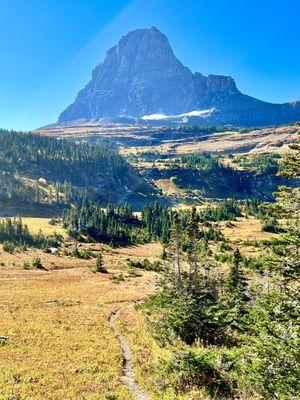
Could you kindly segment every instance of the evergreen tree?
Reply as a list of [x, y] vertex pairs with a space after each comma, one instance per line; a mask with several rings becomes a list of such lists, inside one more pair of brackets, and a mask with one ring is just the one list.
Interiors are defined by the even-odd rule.
[[102, 252], [99, 252], [96, 259], [96, 272], [105, 273], [107, 273], [107, 271], [105, 267], [104, 268], [104, 264]]
[[198, 252], [200, 235], [199, 228], [199, 219], [196, 211], [196, 207], [192, 207], [192, 209], [189, 222], [187, 227], [188, 243], [188, 257], [190, 265], [190, 275], [193, 275], [192, 274], [197, 277], [199, 272], [198, 263]]
[[233, 261], [230, 267], [230, 271], [228, 276], [227, 279], [227, 283], [229, 292], [236, 293], [240, 295], [244, 292], [247, 286], [246, 280], [241, 266], [242, 258], [241, 254], [238, 248], [234, 251], [233, 256]]
[[[248, 318], [248, 324], [251, 334], [247, 340], [252, 352], [246, 353], [244, 368], [245, 366], [243, 384], [248, 386], [250, 392], [253, 387], [266, 400], [281, 399], [297, 399], [300, 391], [298, 366], [299, 362], [299, 311], [300, 307], [299, 303], [298, 284], [300, 265], [299, 247], [300, 243], [299, 218], [300, 211], [299, 207], [300, 187], [292, 189], [282, 187], [277, 195], [277, 201], [272, 209], [275, 214], [283, 219], [283, 227], [286, 231], [279, 238], [271, 241], [271, 247], [274, 252], [275, 258], [273, 259], [271, 272], [272, 280], [270, 290], [257, 301]], [[281, 172], [290, 178], [299, 177], [300, 171], [300, 147], [298, 143], [292, 146], [294, 152], [286, 156]]]
[[180, 248], [181, 242], [181, 232], [179, 215], [176, 211], [173, 216], [171, 234], [170, 246], [172, 254], [172, 269], [174, 272], [176, 279], [177, 285], [180, 290], [183, 288], [182, 278], [181, 257], [181, 252]]

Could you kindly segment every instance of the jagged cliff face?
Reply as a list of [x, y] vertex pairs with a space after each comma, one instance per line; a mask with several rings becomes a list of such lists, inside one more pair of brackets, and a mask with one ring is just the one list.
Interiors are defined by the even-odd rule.
[[[185, 114], [195, 110], [210, 110], [210, 112], [193, 118], [204, 119], [203, 123], [243, 125], [247, 126], [258, 125], [280, 124], [300, 120], [300, 103], [277, 105], [263, 102], [242, 94], [237, 88], [234, 80], [230, 77], [214, 75], [204, 76], [198, 72], [194, 74], [176, 58], [166, 36], [155, 28], [135, 30], [122, 37], [117, 45], [109, 50], [104, 61], [94, 69], [91, 80], [88, 84], [78, 95], [74, 103], [65, 110], [59, 117], [59, 122], [63, 123], [81, 119], [100, 119], [106, 117], [118, 117], [122, 116], [138, 118], [155, 114], [174, 116]], [[184, 122], [188, 122], [190, 117], [185, 117]]]
[[75, 102], [60, 117], [61, 121], [83, 118], [93, 118], [118, 116], [122, 115], [138, 117], [158, 112], [172, 114], [185, 111], [193, 106], [194, 96], [194, 77], [190, 70], [182, 65], [176, 58], [169, 44], [167, 37], [154, 28], [150, 29], [141, 29], [131, 32], [120, 40], [118, 45], [109, 50], [103, 63], [99, 65], [94, 69], [90, 83], [79, 93]]

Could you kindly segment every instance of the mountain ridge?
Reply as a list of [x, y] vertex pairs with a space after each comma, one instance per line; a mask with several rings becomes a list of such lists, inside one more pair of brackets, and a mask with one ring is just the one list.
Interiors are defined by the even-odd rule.
[[148, 115], [156, 114], [169, 115], [180, 115], [197, 111], [214, 110], [208, 115], [187, 117], [177, 122], [189, 123], [200, 121], [205, 124], [251, 126], [282, 125], [300, 120], [300, 101], [290, 103], [274, 104], [259, 100], [240, 92], [237, 87], [234, 79], [229, 76], [211, 74], [206, 77], [198, 71], [194, 73], [177, 59], [167, 37], [156, 28], [133, 30], [121, 38], [117, 44], [107, 51], [104, 61], [96, 66], [92, 72], [92, 79], [78, 94], [73, 104], [63, 111], [59, 117], [58, 122], [64, 123], [82, 119], [93, 119], [126, 117], [140, 119]]

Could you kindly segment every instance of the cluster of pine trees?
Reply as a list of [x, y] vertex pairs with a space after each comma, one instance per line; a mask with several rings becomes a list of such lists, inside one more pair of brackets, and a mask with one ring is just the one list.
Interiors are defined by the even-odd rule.
[[273, 199], [272, 193], [277, 190], [278, 185], [287, 184], [293, 185], [295, 182], [288, 182], [285, 177], [276, 176], [279, 167], [278, 158], [266, 155], [253, 156], [251, 160], [233, 159], [233, 161], [247, 167], [245, 170], [232, 167], [232, 165], [223, 161], [221, 157], [207, 153], [194, 153], [179, 156], [164, 162], [168, 168], [161, 169], [155, 168], [151, 171], [151, 176], [155, 179], [172, 179], [175, 184], [184, 190], [199, 190], [205, 197], [214, 198], [222, 198], [233, 197], [241, 199], [251, 198], [259, 198], [264, 201]]
[[280, 156], [275, 154], [274, 155], [264, 154], [258, 154], [260, 155], [255, 155], [251, 157], [243, 156], [232, 161], [235, 162], [244, 167], [252, 169], [257, 174], [262, 174], [266, 175], [271, 174], [275, 175], [279, 169], [279, 162]]
[[90, 239], [114, 245], [141, 243], [149, 242], [153, 240], [160, 240], [164, 243], [168, 243], [172, 216], [172, 211], [166, 207], [156, 204], [153, 206], [147, 205], [142, 209], [141, 218], [134, 215], [131, 205], [126, 203], [122, 206], [116, 207], [109, 203], [104, 209], [97, 203], [85, 200], [80, 204], [65, 212], [63, 219], [65, 227], [67, 227], [70, 235], [78, 238], [83, 235]]
[[[161, 364], [164, 388], [173, 387], [177, 396], [182, 392], [199, 391], [197, 393], [217, 399], [252, 399], [283, 400], [298, 399], [300, 389], [299, 380], [299, 306], [298, 285], [300, 261], [300, 227], [299, 188], [282, 187], [277, 195], [277, 202], [273, 205], [269, 205], [269, 212], [282, 221], [284, 234], [268, 242], [269, 252], [263, 259], [258, 276], [253, 280], [238, 248], [234, 249], [227, 273], [219, 269], [216, 261], [207, 247], [203, 245], [202, 231], [199, 216], [194, 208], [191, 213], [186, 228], [182, 229], [182, 214], [174, 213], [169, 243], [163, 255], [165, 272], [160, 285], [160, 290], [149, 299], [144, 306], [156, 329], [157, 336], [163, 345], [171, 347], [174, 356]], [[295, 152], [287, 157], [284, 162], [282, 173], [292, 178], [300, 177], [300, 144], [293, 146]]]
[[241, 216], [241, 207], [240, 203], [236, 200], [230, 198], [225, 200], [220, 201], [215, 207], [211, 206], [206, 208], [200, 212], [200, 219], [203, 224], [209, 221], [226, 221], [235, 220], [236, 217]]
[[[157, 203], [143, 207], [140, 219], [133, 212], [132, 207], [128, 204], [118, 207], [109, 204], [103, 209], [99, 203], [84, 200], [82, 203], [65, 211], [63, 217], [64, 225], [68, 230], [69, 234], [73, 237], [79, 238], [85, 236], [85, 240], [93, 240], [114, 245], [144, 243], [154, 241], [159, 241], [166, 245], [169, 242], [174, 219], [177, 214], [171, 209]], [[202, 229], [200, 235], [206, 244], [209, 240], [223, 241], [224, 237], [219, 229], [211, 225], [208, 220], [205, 229]], [[233, 219], [231, 208], [235, 202], [230, 200], [219, 204], [220, 210], [217, 205], [212, 209], [208, 208], [207, 212], [213, 215], [222, 215], [224, 218]], [[182, 230], [186, 230], [188, 226], [191, 211], [187, 209], [180, 212], [181, 216], [180, 222]], [[204, 217], [204, 211], [196, 216], [202, 221]], [[228, 210], [226, 216], [224, 209]], [[215, 221], [212, 217], [210, 221]]]
[[[92, 144], [84, 141], [65, 140], [37, 134], [0, 130], [0, 200], [16, 203], [29, 203], [34, 204], [45, 203], [60, 206], [68, 206], [75, 203], [82, 202], [85, 197], [105, 203], [111, 198], [117, 201], [131, 197], [138, 201], [140, 193], [154, 194], [154, 190], [139, 176], [119, 154], [106, 144], [97, 142]], [[130, 187], [130, 192], [126, 193], [126, 187]]]
[[176, 168], [197, 169], [205, 171], [213, 171], [222, 168], [222, 164], [216, 156], [213, 156], [209, 153], [204, 152], [202, 153], [194, 153], [182, 155], [174, 159], [168, 164], [170, 168]]
[[70, 182], [66, 181], [63, 183], [57, 182], [55, 183], [34, 181], [36, 183], [28, 182], [20, 176], [3, 173], [0, 179], [1, 184], [0, 195], [0, 201], [3, 202], [18, 205], [38, 206], [43, 205], [55, 206], [56, 209], [60, 208], [68, 207], [72, 204], [79, 203], [88, 195], [86, 189], [75, 186], [73, 186]]
[[156, 203], [153, 207], [146, 205], [142, 210], [142, 220], [147, 230], [148, 234], [150, 240], [154, 240], [158, 239], [162, 241], [162, 243], [168, 243], [170, 236], [170, 232], [172, 221], [173, 215], [172, 211], [167, 207], [160, 205]]
[[131, 207], [128, 203], [120, 207], [115, 207], [110, 204], [104, 209], [98, 204], [86, 200], [81, 204], [65, 212], [63, 218], [64, 224], [68, 229], [70, 236], [77, 237], [86, 236], [88, 240], [93, 240], [114, 245], [119, 244], [142, 243], [146, 240], [141, 221], [134, 215]]
[[150, 174], [155, 178], [173, 179], [174, 183], [181, 188], [185, 190], [199, 190], [206, 197], [222, 198], [233, 197], [247, 197], [251, 195], [252, 179], [250, 175], [222, 163], [219, 157], [206, 153], [196, 153], [192, 154], [188, 154], [177, 157], [173, 160], [166, 162], [167, 169], [154, 169]]
[[50, 246], [55, 246], [59, 244], [61, 240], [60, 235], [54, 235], [50, 237], [45, 237], [41, 232], [36, 235], [30, 233], [27, 225], [23, 223], [20, 218], [14, 219], [7, 218], [0, 221], [0, 243], [8, 242], [16, 246], [31, 246], [40, 248]]
[[117, 179], [125, 175], [129, 168], [125, 161], [115, 152], [105, 145], [101, 144], [97, 144], [91, 145], [84, 142], [67, 141], [31, 133], [22, 133], [6, 131], [0, 131], [0, 169], [3, 171], [25, 173], [29, 176], [36, 177], [42, 177], [51, 181], [64, 183], [66, 180], [76, 186], [93, 186], [98, 174], [106, 175], [111, 177]]

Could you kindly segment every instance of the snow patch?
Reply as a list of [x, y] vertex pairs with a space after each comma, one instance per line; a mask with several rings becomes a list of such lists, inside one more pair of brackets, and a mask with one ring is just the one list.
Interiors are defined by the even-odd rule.
[[176, 116], [169, 116], [162, 114], [149, 114], [151, 115], [146, 115], [142, 117], [141, 118], [141, 119], [146, 120], [162, 120], [172, 118]]
[[210, 116], [215, 110], [215, 108], [210, 108], [212, 109], [202, 110], [195, 110], [187, 113], [175, 115], [155, 114], [146, 115], [140, 118], [143, 120], [153, 121], [156, 120], [165, 120], [182, 119], [187, 122], [187, 117], [198, 117], [205, 118]]

